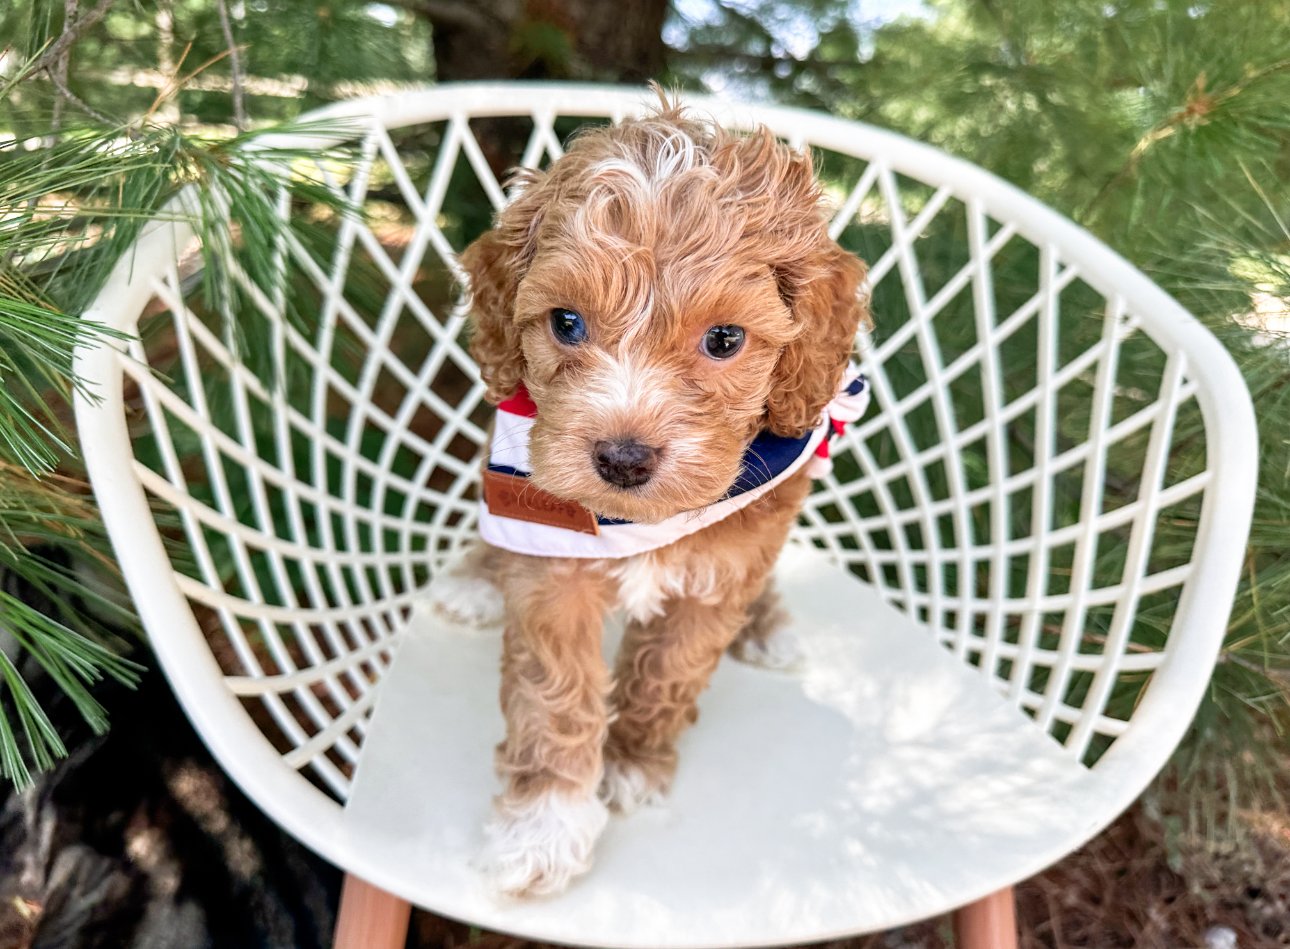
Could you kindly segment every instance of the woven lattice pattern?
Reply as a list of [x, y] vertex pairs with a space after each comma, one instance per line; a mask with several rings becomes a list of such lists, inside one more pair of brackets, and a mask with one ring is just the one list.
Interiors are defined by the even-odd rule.
[[945, 644], [996, 680], [1003, 691], [1080, 756], [1101, 751], [1124, 730], [1130, 710], [1113, 700], [1132, 693], [1163, 659], [1163, 641], [1132, 635], [1149, 609], [1153, 627], [1168, 630], [1181, 585], [1190, 577], [1190, 544], [1155, 542], [1160, 517], [1194, 523], [1209, 474], [1170, 463], [1178, 431], [1194, 438], [1201, 425], [1183, 355], [1168, 357], [1143, 332], [1121, 296], [1096, 293], [1051, 245], [1037, 247], [991, 219], [978, 201], [941, 188], [926, 197], [877, 162], [870, 164], [842, 210], [873, 201], [869, 226], [839, 217], [834, 228], [871, 258], [878, 326], [873, 339], [861, 340], [879, 412], [845, 436], [853, 467], [842, 466], [809, 503], [803, 533], [878, 587], [889, 601], [931, 625]]
[[[238, 352], [220, 316], [201, 309], [175, 265], [154, 281], [157, 314], [143, 319], [126, 368], [138, 475], [168, 528], [179, 586], [194, 607], [228, 684], [289, 763], [344, 799], [376, 695], [403, 622], [437, 565], [472, 536], [479, 453], [489, 416], [454, 306], [455, 253], [489, 224], [486, 212], [505, 200], [493, 167], [550, 162], [571, 130], [589, 120], [544, 109], [503, 119], [468, 116], [408, 126], [369, 118], [347, 165], [320, 161], [316, 172], [367, 214], [321, 218], [283, 248], [278, 288], [245, 287], [251, 311], [240, 315], [248, 338], [269, 340], [269, 352]], [[1204, 439], [1186, 359], [1153, 343], [1122, 296], [1102, 292], [1054, 245], [1030, 240], [977, 196], [900, 174], [859, 137], [849, 151], [818, 148], [823, 178], [837, 209], [831, 232], [870, 263], [876, 331], [858, 342], [876, 405], [843, 439], [833, 473], [811, 497], [797, 532], [921, 621], [1076, 755], [1090, 761], [1124, 731], [1133, 709], [1126, 701], [1161, 663], [1180, 590], [1191, 580], [1191, 539], [1210, 474], [1171, 461], [1179, 439]], [[282, 315], [288, 285], [316, 304], [314, 319], [295, 323]], [[283, 215], [314, 214], [283, 196]], [[786, 125], [780, 130], [794, 144], [814, 145]]]

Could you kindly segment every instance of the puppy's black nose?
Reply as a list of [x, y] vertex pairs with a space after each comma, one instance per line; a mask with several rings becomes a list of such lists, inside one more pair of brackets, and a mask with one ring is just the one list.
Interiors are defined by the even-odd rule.
[[656, 449], [633, 440], [598, 441], [594, 446], [593, 457], [597, 471], [603, 480], [623, 488], [636, 487], [649, 481], [657, 467], [658, 453]]

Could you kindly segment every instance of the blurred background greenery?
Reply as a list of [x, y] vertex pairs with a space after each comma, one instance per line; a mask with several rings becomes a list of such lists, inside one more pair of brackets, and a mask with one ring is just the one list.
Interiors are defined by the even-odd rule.
[[[1115, 0], [1053, 4], [1038, 0], [781, 0], [335, 0], [13, 0], [0, 13], [0, 771], [21, 785], [67, 750], [32, 681], [47, 677], [96, 732], [109, 724], [95, 693], [104, 676], [131, 683], [146, 664], [78, 463], [67, 408], [71, 349], [101, 332], [77, 317], [141, 222], [187, 182], [206, 182], [233, 196], [234, 216], [269, 228], [241, 227], [245, 240], [271, 240], [273, 156], [253, 151], [260, 132], [326, 102], [428, 82], [506, 78], [662, 83], [736, 98], [799, 105], [892, 128], [980, 164], [1070, 216], [1144, 270], [1208, 325], [1236, 356], [1257, 404], [1262, 444], [1260, 490], [1246, 563], [1223, 654], [1189, 741], [1148, 802], [1167, 860], [1181, 868], [1188, 840], [1239, 837], [1241, 812], [1276, 810], [1285, 790], [1290, 693], [1290, 282], [1290, 6], [1282, 0]], [[488, 207], [459, 209], [478, 229]], [[223, 292], [210, 259], [211, 292]]]

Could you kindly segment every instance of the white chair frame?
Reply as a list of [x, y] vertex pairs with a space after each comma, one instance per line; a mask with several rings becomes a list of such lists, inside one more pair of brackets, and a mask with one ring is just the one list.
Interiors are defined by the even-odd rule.
[[[1082, 759], [1096, 742], [1109, 746], [1087, 773], [1100, 810], [1088, 822], [1089, 837], [1134, 800], [1181, 741], [1219, 651], [1240, 568], [1255, 491], [1257, 438], [1251, 402], [1236, 364], [1205, 328], [1144, 275], [1076, 225], [980, 168], [887, 131], [808, 112], [695, 98], [691, 104], [737, 129], [764, 122], [788, 142], [867, 162], [854, 188], [840, 193], [835, 235], [866, 213], [890, 224], [891, 244], [872, 264], [873, 282], [900, 280], [910, 318], [859, 340], [878, 406], [843, 442], [857, 461], [853, 481], [828, 478], [807, 507], [799, 536], [865, 576], [886, 601], [913, 616], [960, 658], [989, 672], [999, 690]], [[368, 719], [409, 605], [421, 594], [425, 576], [470, 537], [469, 490], [478, 469], [445, 451], [454, 434], [480, 445], [484, 432], [470, 417], [482, 398], [478, 376], [458, 406], [411, 400], [379, 419], [384, 431], [406, 434], [412, 410], [432, 409], [447, 423], [438, 438], [415, 442], [425, 461], [446, 466], [448, 487], [430, 492], [444, 514], [435, 525], [390, 524], [403, 546], [366, 553], [358, 535], [378, 522], [356, 508], [357, 480], [371, 476], [375, 492], [420, 490], [392, 475], [388, 457], [353, 465], [335, 488], [320, 471], [287, 471], [256, 458], [255, 408], [280, 413], [280, 448], [302, 431], [333, 452], [353, 451], [358, 438], [329, 435], [322, 401], [292, 406], [245, 371], [221, 339], [186, 308], [176, 262], [192, 248], [193, 230], [181, 220], [151, 224], [84, 316], [131, 334], [154, 299], [171, 308], [186, 379], [213, 359], [230, 382], [236, 427], [219, 431], [199, 386], [177, 394], [149, 370], [145, 343], [82, 350], [75, 363], [94, 395], [77, 394], [80, 441], [105, 523], [157, 658], [195, 726], [227, 773], [285, 830], [351, 874], [338, 942], [350, 946], [401, 945], [408, 903], [381, 891], [407, 892], [342, 824], [343, 805]], [[649, 105], [643, 90], [509, 83], [436, 87], [345, 103], [315, 116], [349, 123], [347, 132], [284, 136], [284, 145], [324, 148], [342, 137], [358, 141], [359, 169], [331, 179], [361, 202], [374, 166], [402, 193], [418, 224], [410, 246], [455, 264], [436, 218], [455, 167], [470, 167], [495, 207], [505, 199], [471, 131], [470, 120], [493, 116], [531, 117], [533, 130], [523, 157], [528, 165], [560, 152], [556, 118], [619, 119]], [[380, 264], [391, 285], [386, 312], [365, 331], [345, 309], [346, 247], [372, 248], [368, 223], [343, 222], [333, 272], [309, 274], [323, 296], [319, 338], [299, 338], [262, 294], [257, 305], [272, 324], [274, 351], [318, 352], [317, 375], [362, 409], [382, 370], [425, 390], [434, 364], [400, 368], [370, 357], [358, 380], [344, 380], [329, 366], [326, 337], [340, 326], [378, 353], [413, 302], [417, 265]], [[255, 603], [248, 543], [281, 566], [315, 543], [351, 576], [345, 595], [305, 589], [293, 600]], [[968, 260], [938, 292], [925, 289], [916, 244], [925, 227], [951, 202], [966, 216]], [[1013, 240], [1033, 244], [1039, 264], [1035, 297], [1011, 314], [996, 312], [990, 263], [1001, 246]], [[196, 568], [175, 564], [155, 518], [158, 505], [177, 511], [191, 537], [222, 531], [238, 565], [238, 588], [225, 589], [205, 547], [195, 544]], [[1159, 391], [1130, 416], [1116, 420], [1117, 355], [1127, 340], [1150, 342], [1162, 359]], [[1105, 300], [1103, 331], [1092, 347], [1062, 362], [1058, 352], [1060, 300], [1076, 278]], [[1189, 559], [1163, 570], [1152, 570], [1153, 532], [1160, 511], [1190, 500], [1200, 505]], [[1102, 480], [1109, 456], [1136, 433], [1147, 433], [1139, 498], [1114, 510], [1105, 510]], [[1002, 388], [996, 350], [1006, 336], [1033, 322], [1037, 334], [1035, 386], [1011, 400]], [[412, 184], [391, 132], [442, 122], [441, 160], [423, 187]], [[995, 881], [1004, 891], [960, 916], [964, 944], [997, 945], [1011, 924], [1010, 879]], [[942, 359], [934, 316], [959, 295], [971, 295], [980, 338], [963, 352]], [[1205, 444], [1204, 469], [1167, 484], [1178, 411], [1199, 411]], [[1059, 389], [1081, 379], [1091, 392], [1089, 438], [1074, 447], [1058, 443]], [[209, 506], [187, 496], [183, 459], [166, 430], [165, 419], [194, 432], [216, 500]], [[1165, 641], [1152, 648], [1132, 647], [1138, 601], [1163, 593], [1177, 596]], [[1092, 582], [1097, 532], [1118, 527], [1129, 532], [1122, 581], [1099, 589]], [[416, 317], [435, 338], [439, 361], [471, 369], [459, 342], [460, 313], [440, 318], [427, 310]], [[951, 387], [966, 369], [979, 370], [985, 386], [980, 420], [960, 428]], [[1064, 472], [1083, 474], [1079, 522], [1056, 525], [1052, 484]], [[1106, 704], [1120, 675], [1150, 675], [1150, 685], [1128, 719], [1110, 714]], [[1007, 463], [1007, 426], [1033, 411], [1033, 464], [1013, 471]], [[138, 461], [132, 442], [139, 412], [146, 414], [165, 462], [158, 471]], [[193, 606], [215, 617], [242, 665], [232, 670], [214, 655]], [[907, 391], [889, 377], [886, 362], [902, 350], [921, 359], [924, 380]], [[1090, 609], [1114, 610], [1099, 653], [1084, 652], [1079, 638]], [[1074, 545], [1069, 587], [1049, 592], [1049, 553], [1058, 542]], [[296, 506], [292, 528], [274, 537], [266, 490], [283, 491]], [[919, 445], [906, 420], [921, 405], [934, 413], [942, 446]], [[232, 461], [245, 466], [252, 511], [240, 511], [222, 471]], [[1008, 497], [1025, 490], [1033, 526], [1020, 537], [1009, 532]], [[962, 454], [974, 450], [989, 470], [988, 484], [974, 488], [963, 476]], [[259, 701], [287, 738], [286, 750], [270, 741], [247, 705]], [[311, 540], [301, 510], [334, 513], [340, 526]], [[1011, 595], [1005, 578], [1009, 557], [1028, 556], [1026, 588]], [[990, 504], [991, 540], [974, 545], [971, 508]], [[1043, 646], [1042, 616], [1059, 614], [1067, 633], [1054, 648]], [[922, 207], [904, 212], [906, 182], [924, 182], [931, 194]], [[979, 569], [991, 577], [986, 593], [950, 579]], [[939, 462], [947, 472], [948, 494], [939, 497], [926, 472]], [[1061, 682], [1084, 675], [1082, 704], [1073, 704]], [[1033, 693], [1026, 668], [1047, 668], [1048, 688]], [[876, 437], [895, 446], [895, 458], [878, 460], [870, 449]], [[272, 639], [285, 626], [299, 635], [290, 648]], [[913, 502], [904, 506], [889, 486], [905, 482]], [[259, 629], [272, 661], [245, 636]], [[856, 509], [861, 494], [875, 502], [877, 514]], [[911, 524], [930, 550], [912, 545]], [[961, 543], [941, 545], [947, 530]]]

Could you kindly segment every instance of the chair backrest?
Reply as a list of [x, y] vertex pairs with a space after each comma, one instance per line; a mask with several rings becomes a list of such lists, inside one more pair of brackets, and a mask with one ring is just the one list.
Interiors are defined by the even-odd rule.
[[[645, 91], [513, 84], [438, 88], [346, 104], [321, 114], [348, 131], [296, 134], [285, 143], [318, 149], [352, 139], [350, 158], [321, 153], [314, 172], [368, 212], [330, 217], [283, 195], [281, 210], [302, 225], [274, 263], [270, 285], [245, 284], [244, 335], [266, 349], [240, 350], [221, 316], [198, 303], [181, 258], [192, 232], [181, 224], [156, 225], [116, 273], [89, 315], [141, 335], [122, 360], [111, 350], [81, 354], [80, 370], [99, 384], [103, 402], [78, 405], [87, 464], [129, 583], [166, 671], [222, 764], [279, 820], [315, 846], [335, 811], [295, 773], [301, 771], [343, 801], [392, 646], [435, 569], [472, 536], [479, 455], [490, 411], [463, 342], [464, 317], [455, 308], [456, 254], [505, 200], [494, 167], [549, 163], [572, 128], [648, 108]], [[813, 148], [835, 209], [833, 235], [869, 261], [876, 330], [858, 341], [876, 404], [842, 439], [834, 470], [810, 498], [795, 537], [821, 549], [918, 621], [1082, 759], [1135, 795], [1176, 743], [1201, 695], [1228, 616], [1252, 504], [1256, 449], [1250, 401], [1233, 362], [1207, 331], [1147, 279], [1079, 228], [984, 171], [884, 131], [806, 112], [693, 102], [735, 128], [764, 122], [793, 145]], [[283, 313], [289, 283], [317, 308], [301, 321]]]

